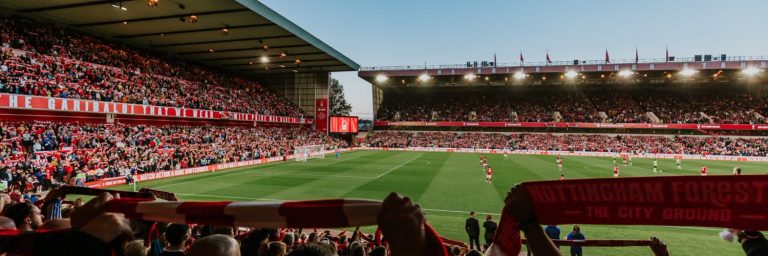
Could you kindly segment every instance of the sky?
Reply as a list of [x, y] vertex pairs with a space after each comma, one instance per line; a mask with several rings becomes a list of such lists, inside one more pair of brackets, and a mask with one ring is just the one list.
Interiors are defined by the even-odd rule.
[[[547, 50], [553, 60], [602, 60], [607, 49], [612, 59], [634, 59], [636, 48], [641, 58], [664, 58], [665, 48], [669, 46], [670, 56], [691, 57], [695, 54], [727, 54], [731, 56], [768, 56], [768, 14], [768, 0], [634, 0], [591, 0], [587, 1], [567, 0], [480, 0], [476, 1], [438, 0], [260, 0], [262, 2], [364, 67], [368, 66], [460, 64], [469, 61], [493, 60], [494, 53], [500, 63], [517, 61], [521, 52], [527, 61], [544, 61]], [[371, 84], [357, 77], [357, 72], [336, 72], [331, 75], [340, 81], [345, 89], [346, 98], [353, 106], [353, 114], [365, 118], [372, 118]]]

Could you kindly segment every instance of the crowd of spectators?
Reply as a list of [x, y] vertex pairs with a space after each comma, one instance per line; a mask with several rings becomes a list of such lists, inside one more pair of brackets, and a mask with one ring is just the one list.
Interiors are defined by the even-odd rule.
[[459, 121], [482, 122], [494, 121], [505, 122], [579, 122], [602, 123], [689, 123], [750, 124], [767, 123], [764, 115], [768, 113], [768, 105], [764, 97], [757, 96], [755, 92], [737, 85], [721, 86], [699, 85], [695, 88], [683, 86], [672, 86], [660, 87], [652, 85], [637, 85], [631, 88], [617, 88], [605, 86], [597, 86], [585, 88], [558, 87], [546, 88], [415, 88], [404, 88], [392, 89], [385, 92], [384, 99], [377, 113], [377, 120], [390, 121]]
[[579, 134], [520, 133], [439, 132], [412, 132], [390, 131], [377, 131], [367, 137], [366, 144], [375, 147], [389, 147], [393, 148], [416, 147], [461, 148], [492, 149], [567, 151], [633, 153], [715, 155], [746, 156], [768, 156], [768, 138], [752, 137], [704, 136], [625, 135]]
[[287, 155], [293, 154], [295, 145], [325, 145], [330, 148], [347, 146], [344, 142], [313, 131], [308, 128], [290, 128], [261, 126], [253, 127], [191, 126], [152, 126], [148, 125], [55, 123], [45, 122], [1, 122], [0, 127], [0, 180], [6, 186], [13, 185], [28, 191], [39, 187], [48, 188], [52, 183], [75, 184], [110, 177], [124, 176], [130, 173], [134, 174], [187, 168]]
[[180, 60], [173, 59], [114, 44], [114, 43], [57, 26], [24, 19], [0, 17], [0, 92], [8, 93], [141, 104], [239, 112], [283, 116], [298, 116], [304, 114], [300, 108], [265, 88], [255, 81]]

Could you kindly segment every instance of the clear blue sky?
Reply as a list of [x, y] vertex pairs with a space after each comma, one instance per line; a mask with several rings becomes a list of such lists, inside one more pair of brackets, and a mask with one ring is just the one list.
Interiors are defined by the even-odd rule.
[[[471, 1], [451, 0], [353, 0], [263, 0], [261, 1], [363, 66], [434, 64], [457, 64], [472, 60], [491, 60], [495, 51], [499, 62], [515, 62], [521, 50], [527, 61], [543, 61], [547, 48], [553, 60], [603, 59], [606, 47], [613, 59], [633, 59], [636, 46], [642, 58], [664, 58], [665, 45], [670, 47], [670, 55], [689, 57], [695, 54], [768, 55], [768, 0], [645, 0], [625, 1], [591, 0], [587, 1], [567, 0], [550, 1], [496, 0]], [[368, 118], [371, 114], [371, 85], [356, 76], [356, 72], [342, 72], [331, 74], [344, 84], [347, 100], [353, 104], [353, 114]]]

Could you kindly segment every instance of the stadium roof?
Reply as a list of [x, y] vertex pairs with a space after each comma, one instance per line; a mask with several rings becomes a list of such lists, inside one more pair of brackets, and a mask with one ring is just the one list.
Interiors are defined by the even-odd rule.
[[683, 82], [687, 83], [708, 81], [729, 82], [747, 78], [751, 82], [764, 81], [768, 78], [765, 74], [768, 67], [768, 56], [717, 56], [705, 55], [702, 59], [699, 55], [692, 58], [613, 60], [609, 62], [603, 60], [585, 61], [559, 61], [550, 63], [534, 62], [518, 63], [469, 62], [462, 64], [426, 66], [422, 65], [406, 66], [362, 67], [357, 76], [380, 88], [410, 86], [438, 85], [445, 86], [507, 85], [575, 83], [591, 84]]
[[[353, 71], [359, 69], [359, 65], [330, 46], [260, 2], [253, 0], [218, 0], [212, 1], [190, 0], [156, 0], [157, 6], [148, 5], [154, 0], [35, 0], [31, 1], [0, 1], [0, 7], [20, 15], [47, 20], [99, 35], [155, 50], [166, 52], [226, 69], [254, 74], [277, 72], [304, 72]], [[265, 56], [269, 59], [267, 65], [262, 62]], [[297, 65], [297, 59], [302, 62]]]

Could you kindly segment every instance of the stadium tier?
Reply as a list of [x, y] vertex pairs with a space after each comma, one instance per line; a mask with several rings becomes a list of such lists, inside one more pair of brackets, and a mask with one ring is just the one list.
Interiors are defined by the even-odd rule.
[[674, 129], [720, 129], [753, 130], [768, 129], [765, 125], [756, 127], [752, 124], [765, 124], [768, 107], [766, 100], [765, 76], [758, 67], [764, 67], [767, 61], [759, 58], [728, 58], [716, 61], [679, 60], [674, 62], [579, 64], [565, 64], [541, 66], [496, 66], [474, 67], [462, 66], [408, 67], [366, 68], [358, 75], [374, 84], [374, 107], [378, 126], [442, 126], [517, 127], [561, 127], [594, 128], [611, 127], [635, 129], [669, 128]]

